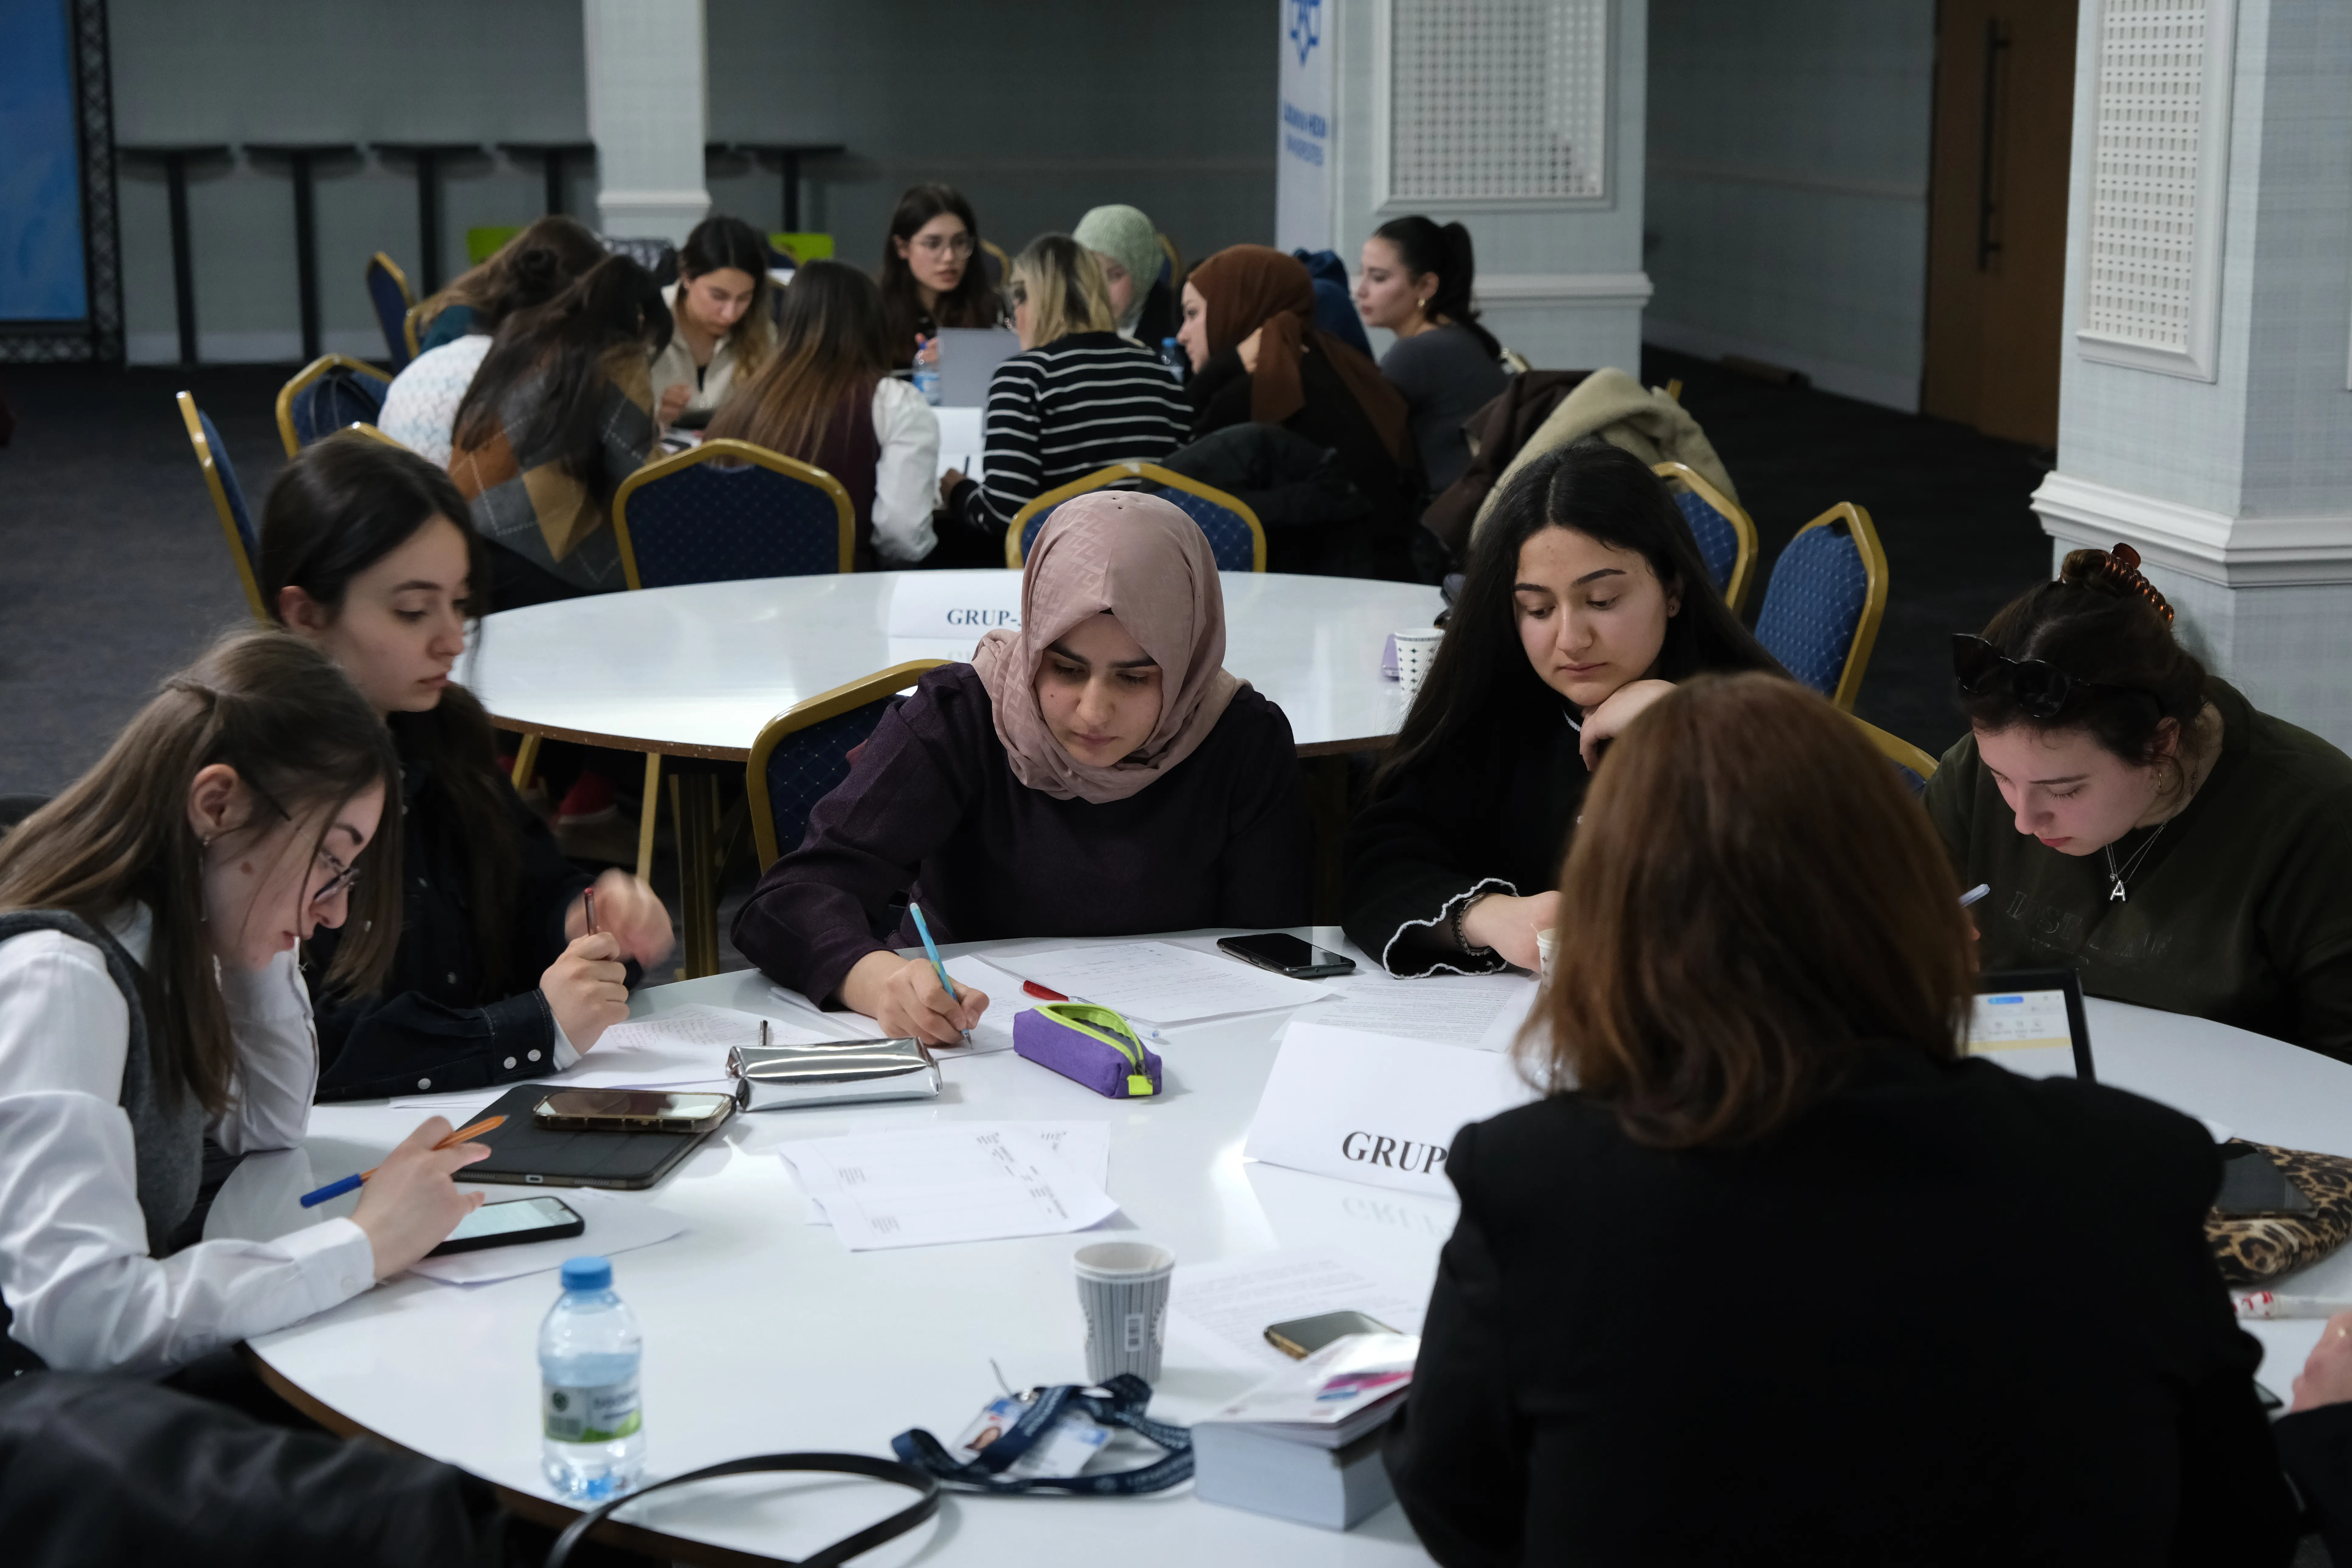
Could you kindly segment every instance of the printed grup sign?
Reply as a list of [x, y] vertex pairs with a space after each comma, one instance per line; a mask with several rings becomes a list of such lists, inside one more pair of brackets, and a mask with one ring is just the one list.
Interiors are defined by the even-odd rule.
[[982, 571], [901, 574], [891, 589], [887, 632], [893, 638], [957, 639], [970, 646], [991, 630], [1017, 631], [1020, 627], [1023, 574], [1011, 571]]
[[1454, 1195], [1444, 1170], [1447, 1151], [1458, 1128], [1538, 1098], [1507, 1054], [1428, 1043], [1297, 1021], [1289, 1025], [1245, 1142], [1244, 1157], [1340, 1179], [1427, 1194]]

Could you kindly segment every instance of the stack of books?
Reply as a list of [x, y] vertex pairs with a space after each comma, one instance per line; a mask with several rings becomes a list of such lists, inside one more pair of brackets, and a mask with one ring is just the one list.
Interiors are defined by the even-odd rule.
[[1196, 1494], [1202, 1500], [1281, 1517], [1328, 1529], [1347, 1530], [1391, 1502], [1394, 1498], [1380, 1457], [1381, 1428], [1402, 1404], [1418, 1352], [1418, 1336], [1370, 1332], [1343, 1337], [1247, 1392], [1193, 1426]]

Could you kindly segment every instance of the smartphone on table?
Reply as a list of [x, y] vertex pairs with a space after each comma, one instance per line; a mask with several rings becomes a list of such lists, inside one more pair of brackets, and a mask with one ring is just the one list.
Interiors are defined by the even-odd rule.
[[707, 1131], [724, 1121], [737, 1109], [734, 1096], [726, 1093], [611, 1089], [557, 1090], [537, 1103], [532, 1116], [536, 1126], [555, 1130], [690, 1133]]
[[2219, 1150], [2223, 1164], [2223, 1180], [2213, 1206], [2221, 1214], [2229, 1215], [2311, 1212], [2314, 1206], [2308, 1195], [2266, 1154], [2251, 1143], [2232, 1142]]
[[1361, 1311], [1341, 1310], [1272, 1324], [1263, 1331], [1268, 1343], [1293, 1359], [1303, 1359], [1342, 1337], [1363, 1333], [1395, 1333], [1396, 1330]]
[[428, 1257], [443, 1256], [492, 1247], [577, 1237], [584, 1230], [584, 1219], [558, 1198], [536, 1195], [530, 1198], [487, 1203], [469, 1212], [445, 1241], [426, 1253]]
[[1354, 961], [1339, 953], [1317, 947], [1296, 936], [1279, 931], [1219, 939], [1218, 947], [1227, 953], [1257, 966], [1302, 980], [1353, 973], [1356, 968]]

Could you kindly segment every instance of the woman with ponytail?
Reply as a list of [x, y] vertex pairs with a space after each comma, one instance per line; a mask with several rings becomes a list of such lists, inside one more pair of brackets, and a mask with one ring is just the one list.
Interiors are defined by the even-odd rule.
[[675, 330], [667, 344], [656, 357], [651, 374], [661, 421], [666, 425], [690, 412], [704, 419], [726, 402], [734, 387], [757, 376], [775, 345], [776, 336], [768, 245], [743, 219], [716, 215], [696, 225], [678, 252], [679, 280], [663, 289], [662, 298], [673, 314]]
[[1459, 478], [1472, 458], [1461, 427], [1465, 420], [1503, 391], [1509, 377], [1500, 363], [1501, 345], [1480, 323], [1472, 302], [1475, 261], [1470, 234], [1459, 221], [1442, 226], [1415, 214], [1392, 220], [1380, 226], [1362, 247], [1356, 296], [1358, 310], [1367, 325], [1392, 331], [1398, 340], [1382, 357], [1379, 366], [1411, 410], [1411, 428], [1430, 494], [1441, 492]]
[[658, 437], [648, 362], [668, 343], [673, 319], [649, 273], [629, 258], [611, 255], [545, 304], [518, 312], [504, 322], [457, 413], [449, 469], [489, 551], [492, 602], [506, 609], [622, 588], [623, 573], [609, 520], [610, 501], [620, 482], [645, 462]]
[[437, 465], [446, 467], [451, 454], [451, 434], [457, 408], [505, 320], [519, 310], [543, 304], [606, 257], [598, 237], [576, 220], [556, 215], [533, 222], [491, 257], [425, 302], [422, 352], [391, 384], [377, 424], [385, 433]]
[[1990, 883], [1991, 893], [1973, 908], [1985, 970], [2073, 968], [2088, 994], [2235, 1025], [2352, 1062], [2352, 760], [2322, 738], [2261, 711], [2200, 664], [2175, 637], [2172, 609], [2140, 571], [2137, 552], [2122, 546], [2068, 553], [2058, 580], [2028, 590], [1998, 613], [1980, 636], [1953, 636], [1957, 695], [1972, 730], [1945, 755], [1925, 798], [1965, 886]]

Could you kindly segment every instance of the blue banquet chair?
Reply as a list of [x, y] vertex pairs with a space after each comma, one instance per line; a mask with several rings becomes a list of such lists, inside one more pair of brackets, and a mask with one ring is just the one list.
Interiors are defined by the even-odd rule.
[[1799, 680], [1828, 698], [1841, 710], [1852, 712], [1882, 617], [1888, 590], [1885, 558], [1866, 510], [1851, 502], [1841, 502], [1802, 527], [1777, 560], [1755, 630], [1759, 641]]
[[190, 392], [178, 392], [176, 401], [205, 482], [250, 608], [257, 620], [268, 624], [255, 565], [259, 554], [257, 531], [235, 470], [213, 422], [198, 409]]
[[643, 467], [623, 481], [614, 497], [614, 525], [627, 586], [632, 590], [710, 582], [852, 571], [856, 535], [853, 506], [845, 490], [832, 476], [814, 467], [740, 440], [718, 439]]
[[379, 419], [392, 377], [375, 366], [340, 353], [328, 353], [307, 364], [279, 390], [276, 404], [278, 427], [288, 457], [297, 456], [302, 447], [352, 424], [373, 424]]
[[906, 662], [801, 701], [765, 724], [751, 749], [747, 770], [747, 798], [758, 862], [763, 873], [782, 854], [800, 845], [814, 805], [846, 778], [850, 770], [849, 753], [866, 741], [901, 692], [948, 660], [920, 659]]
[[1266, 542], [1264, 528], [1250, 508], [1235, 497], [1150, 463], [1129, 461], [1111, 465], [1038, 496], [1016, 513], [1006, 533], [1006, 564], [1020, 569], [1035, 538], [1055, 508], [1077, 495], [1114, 486], [1139, 489], [1171, 501], [1198, 523], [1207, 536], [1220, 571], [1265, 571]]
[[1716, 587], [1735, 616], [1740, 613], [1752, 579], [1758, 551], [1758, 535], [1752, 521], [1743, 510], [1687, 465], [1669, 460], [1654, 466], [1686, 521]]
[[365, 268], [365, 286], [384, 337], [391, 368], [395, 374], [416, 355], [414, 313], [416, 301], [402, 268], [386, 254], [379, 250], [372, 256]]

